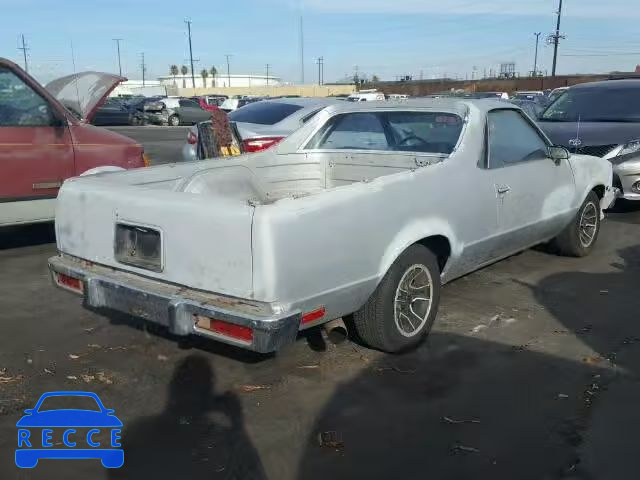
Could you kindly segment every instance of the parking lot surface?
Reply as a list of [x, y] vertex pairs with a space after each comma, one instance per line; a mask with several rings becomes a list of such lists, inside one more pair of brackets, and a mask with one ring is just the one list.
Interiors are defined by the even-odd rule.
[[[0, 478], [263, 478], [278, 479], [427, 477], [441, 479], [635, 479], [640, 468], [635, 435], [640, 423], [640, 327], [638, 323], [640, 258], [640, 209], [609, 215], [593, 256], [581, 259], [560, 258], [538, 250], [527, 251], [445, 286], [441, 310], [432, 336], [416, 351], [398, 356], [385, 355], [348, 342], [335, 346], [304, 337], [275, 356], [259, 356], [202, 340], [184, 341], [130, 319], [85, 311], [77, 297], [52, 287], [45, 262], [55, 251], [52, 227], [45, 225], [6, 230], [0, 236]], [[35, 470], [18, 471], [13, 462], [17, 436], [16, 421], [46, 391], [84, 389], [96, 392], [123, 422], [124, 468], [106, 471], [96, 459], [68, 462], [43, 459]]]

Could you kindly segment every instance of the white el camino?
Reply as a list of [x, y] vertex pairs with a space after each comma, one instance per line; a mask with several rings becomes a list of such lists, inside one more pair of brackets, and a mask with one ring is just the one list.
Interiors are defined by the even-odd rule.
[[416, 345], [428, 334], [436, 317], [442, 284], [535, 245], [550, 242], [559, 254], [584, 257], [595, 247], [604, 210], [614, 199], [611, 164], [600, 158], [570, 154], [565, 148], [555, 147], [531, 120], [513, 105], [491, 100], [435, 99], [394, 102], [341, 103], [328, 107], [274, 148], [258, 154], [90, 176], [66, 181], [60, 192], [56, 215], [58, 255], [48, 261], [56, 285], [84, 296], [86, 306], [125, 312], [164, 325], [177, 335], [200, 335], [259, 352], [272, 352], [295, 340], [299, 331], [351, 314], [358, 336], [370, 347], [394, 353]]

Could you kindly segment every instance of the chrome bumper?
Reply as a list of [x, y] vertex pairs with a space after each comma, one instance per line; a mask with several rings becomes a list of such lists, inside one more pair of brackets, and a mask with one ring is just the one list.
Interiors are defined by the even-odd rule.
[[[246, 349], [262, 353], [273, 352], [294, 341], [299, 330], [301, 315], [300, 311], [281, 313], [278, 305], [257, 302], [201, 292], [170, 284], [114, 269], [85, 262], [66, 256], [56, 256], [48, 259], [54, 285], [83, 295], [85, 307], [104, 308], [121, 312], [167, 327], [171, 333], [182, 336], [193, 334], [210, 338]], [[252, 329], [252, 336], [250, 340], [239, 339], [197, 326], [197, 316], [204, 317]], [[80, 280], [83, 292], [75, 291], [59, 282], [57, 273]]]

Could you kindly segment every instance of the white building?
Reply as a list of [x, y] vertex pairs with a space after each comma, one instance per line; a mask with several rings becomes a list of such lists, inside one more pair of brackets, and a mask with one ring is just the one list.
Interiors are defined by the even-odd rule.
[[157, 80], [145, 80], [145, 83], [141, 80], [127, 80], [116, 87], [110, 96], [127, 96], [144, 95], [142, 96], [167, 95], [166, 86]]
[[[214, 79], [209, 75], [206, 79], [206, 84], [202, 76], [195, 74], [194, 79], [196, 88], [227, 87], [277, 86], [282, 84], [281, 77], [261, 75], [240, 75], [236, 74], [228, 75], [219, 73]], [[175, 77], [171, 75], [158, 77], [159, 83], [167, 87], [188, 88], [193, 88], [193, 83], [191, 74], [183, 75], [175, 75]]]

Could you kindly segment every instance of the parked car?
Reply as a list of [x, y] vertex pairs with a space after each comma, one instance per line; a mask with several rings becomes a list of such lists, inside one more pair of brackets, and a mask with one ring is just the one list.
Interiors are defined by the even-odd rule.
[[620, 191], [621, 198], [629, 200], [640, 200], [640, 80], [627, 79], [588, 83], [577, 85], [570, 88], [544, 111], [540, 119], [540, 126], [554, 142], [569, 148], [572, 152], [597, 156], [608, 160], [613, 164], [614, 176], [614, 184]]
[[369, 346], [392, 353], [417, 345], [431, 329], [437, 313], [442, 284], [535, 245], [552, 241], [559, 253], [575, 256], [589, 255], [597, 240], [602, 212], [613, 200], [611, 164], [600, 158], [570, 154], [564, 147], [555, 147], [528, 116], [508, 102], [453, 100], [410, 100], [400, 103], [341, 102], [328, 106], [272, 149], [231, 159], [185, 163], [68, 181], [63, 187], [56, 219], [58, 255], [48, 260], [56, 285], [84, 296], [84, 305], [128, 312], [165, 326], [176, 335], [199, 335], [260, 352], [271, 352], [295, 340], [299, 331], [352, 314], [358, 336]]
[[[330, 98], [283, 98], [272, 100], [268, 100], [252, 103], [229, 114], [229, 120], [236, 123], [244, 151], [250, 153], [264, 150], [271, 147], [296, 130], [318, 112], [328, 105], [335, 104], [338, 100]], [[197, 153], [206, 151], [199, 146], [201, 128], [197, 125], [189, 130], [186, 142], [182, 149], [183, 159], [187, 161], [202, 159], [202, 154]]]
[[508, 93], [504, 92], [475, 92], [469, 93], [464, 95], [464, 98], [483, 99], [496, 99], [494, 98], [508, 100], [510, 97]]
[[261, 100], [257, 98], [231, 98], [226, 100], [221, 104], [219, 108], [225, 112], [229, 113], [249, 104]]
[[137, 168], [148, 164], [142, 146], [130, 138], [89, 124], [100, 104], [116, 85], [127, 79], [115, 75], [92, 72], [80, 73], [53, 81], [45, 88], [13, 62], [0, 58], [0, 226], [50, 221], [54, 218], [55, 198], [64, 180], [74, 176], [111, 170]]
[[554, 101], [567, 91], [569, 87], [561, 87], [553, 90], [549, 93], [548, 98], [549, 104], [553, 103]]
[[114, 126], [131, 125], [131, 112], [124, 99], [115, 98], [108, 98], [103, 105], [99, 107], [91, 123], [97, 126]]
[[191, 99], [185, 98], [174, 99], [177, 103], [177, 105], [168, 105], [168, 107], [173, 109], [173, 114], [170, 114], [168, 118], [168, 122], [170, 126], [187, 125], [192, 125], [196, 123], [208, 120], [211, 116], [210, 112], [202, 108], [199, 103]]
[[347, 101], [352, 102], [377, 101], [382, 101], [386, 100], [385, 94], [376, 90], [362, 90], [352, 94], [347, 97]]
[[542, 113], [546, 109], [539, 103], [534, 101], [528, 100], [511, 99], [509, 102], [517, 106], [530, 116], [533, 120], [537, 120]]
[[528, 101], [533, 102], [539, 105], [544, 109], [550, 102], [548, 97], [541, 91], [523, 91], [514, 93], [511, 97], [512, 100]]
[[191, 99], [197, 102], [203, 110], [210, 112], [218, 110], [219, 106], [217, 102], [213, 97], [201, 96], [197, 96], [195, 97], [191, 97]]

